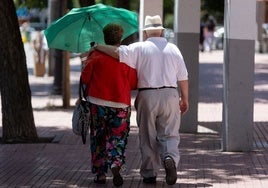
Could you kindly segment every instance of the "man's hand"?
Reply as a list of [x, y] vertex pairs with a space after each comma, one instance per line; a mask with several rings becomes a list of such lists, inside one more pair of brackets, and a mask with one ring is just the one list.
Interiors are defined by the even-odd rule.
[[187, 100], [180, 100], [179, 104], [181, 113], [181, 115], [183, 115], [187, 112], [189, 108], [189, 104]]
[[180, 109], [182, 115], [186, 113], [187, 112], [189, 108], [188, 95], [188, 80], [181, 80], [183, 81], [179, 81], [179, 85], [181, 93], [181, 98], [179, 103]]

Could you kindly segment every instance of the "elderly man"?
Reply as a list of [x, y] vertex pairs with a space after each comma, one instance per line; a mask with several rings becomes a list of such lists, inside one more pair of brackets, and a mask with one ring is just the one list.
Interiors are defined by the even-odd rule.
[[178, 148], [179, 142], [179, 132], [181, 115], [188, 111], [189, 104], [188, 101], [188, 74], [183, 57], [179, 49], [173, 44], [168, 42], [163, 36], [164, 30], [160, 16], [155, 16], [146, 16], [145, 20], [144, 33], [147, 39], [143, 42], [138, 42], [125, 46], [115, 47], [104, 45], [97, 45], [93, 48], [104, 52], [120, 60], [120, 62], [124, 62], [131, 67], [137, 69], [138, 81], [138, 93], [135, 102], [135, 107], [137, 111], [137, 122], [139, 129], [140, 146], [142, 162], [140, 172], [144, 183], [155, 184], [158, 171], [163, 164], [166, 172], [166, 183], [172, 185], [176, 183], [177, 177], [177, 172], [176, 168], [178, 165], [180, 157]]

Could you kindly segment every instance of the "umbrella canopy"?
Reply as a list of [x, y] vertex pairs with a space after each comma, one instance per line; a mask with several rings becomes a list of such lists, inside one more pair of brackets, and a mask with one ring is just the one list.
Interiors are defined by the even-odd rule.
[[54, 22], [44, 31], [47, 41], [49, 48], [52, 48], [70, 51], [79, 53], [88, 51], [90, 47], [90, 43], [93, 42], [104, 44], [104, 38], [102, 30], [107, 24], [112, 23], [120, 24], [124, 30], [123, 40], [124, 39], [138, 31], [137, 13], [121, 8], [117, 8], [101, 4], [97, 4], [92, 6], [79, 8], [74, 8], [64, 16]]

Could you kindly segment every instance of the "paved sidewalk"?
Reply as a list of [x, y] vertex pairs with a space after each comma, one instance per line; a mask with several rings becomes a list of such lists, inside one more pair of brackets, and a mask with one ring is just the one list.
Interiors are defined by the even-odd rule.
[[[222, 51], [214, 51], [210, 53], [200, 53], [200, 94], [198, 111], [199, 121], [199, 134], [181, 134], [181, 142], [180, 146], [181, 160], [178, 170], [178, 179], [176, 185], [168, 186], [165, 182], [165, 176], [164, 169], [161, 169], [155, 186], [144, 185], [139, 174], [140, 159], [138, 133], [135, 117], [135, 112], [133, 108], [131, 123], [131, 129], [127, 151], [127, 170], [123, 173], [124, 183], [122, 187], [182, 187], [233, 187], [264, 188], [268, 187], [268, 82], [268, 54], [256, 54], [255, 73], [254, 138], [254, 150], [250, 152], [222, 152], [220, 135], [222, 102]], [[80, 137], [73, 135], [71, 128], [72, 108], [67, 110], [61, 109], [62, 101], [59, 96], [49, 96], [50, 89], [54, 79], [47, 76], [41, 78], [33, 76], [32, 65], [28, 60], [29, 78], [32, 91], [32, 103], [34, 111], [34, 116], [38, 134], [43, 137], [55, 136], [55, 143], [25, 144], [14, 144], [0, 145], [0, 187], [70, 187], [113, 187], [112, 176], [108, 173], [108, 182], [103, 186], [98, 186], [93, 183], [94, 176], [91, 174], [89, 144], [83, 145]], [[72, 58], [71, 63], [71, 104], [74, 105], [76, 99], [80, 66], [79, 58]], [[0, 123], [0, 134], [2, 134], [2, 127]], [[135, 93], [133, 91], [133, 104]]]

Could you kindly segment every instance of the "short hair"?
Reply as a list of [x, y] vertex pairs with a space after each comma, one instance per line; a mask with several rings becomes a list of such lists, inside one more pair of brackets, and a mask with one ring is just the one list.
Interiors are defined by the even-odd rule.
[[118, 25], [118, 24], [117, 24], [112, 23], [108, 24], [103, 28], [104, 40], [107, 45], [118, 45], [122, 42], [121, 41], [123, 35], [123, 31], [124, 33], [122, 26]]

